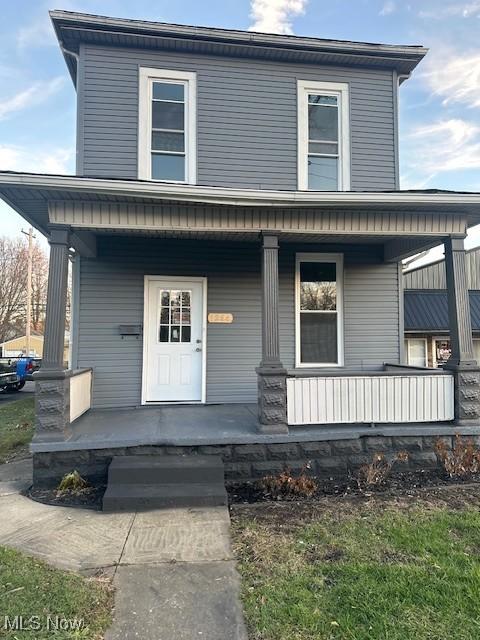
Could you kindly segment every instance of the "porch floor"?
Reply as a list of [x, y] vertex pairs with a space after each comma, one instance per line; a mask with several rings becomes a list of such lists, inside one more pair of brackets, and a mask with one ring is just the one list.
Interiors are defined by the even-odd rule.
[[61, 451], [129, 447], [145, 445], [174, 446], [221, 445], [230, 444], [283, 443], [352, 439], [367, 435], [404, 436], [434, 436], [458, 433], [465, 435], [480, 435], [480, 425], [464, 427], [455, 426], [450, 423], [428, 423], [375, 425], [361, 424], [297, 426], [291, 427], [288, 434], [263, 434], [258, 431], [257, 404], [221, 404], [217, 405], [186, 405], [104, 409], [92, 409], [76, 420], [72, 426], [70, 435], [65, 439], [42, 441], [34, 438], [31, 446], [32, 452]]

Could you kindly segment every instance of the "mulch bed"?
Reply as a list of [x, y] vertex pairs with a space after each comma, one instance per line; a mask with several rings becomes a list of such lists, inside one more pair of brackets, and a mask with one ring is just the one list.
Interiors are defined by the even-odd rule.
[[463, 485], [480, 483], [480, 474], [470, 475], [460, 478], [451, 478], [441, 469], [434, 470], [408, 471], [394, 474], [389, 477], [380, 485], [367, 487], [361, 487], [354, 476], [344, 479], [326, 478], [314, 478], [319, 486], [314, 494], [308, 497], [296, 494], [273, 496], [263, 488], [260, 481], [252, 482], [234, 483], [227, 485], [229, 504], [251, 504], [261, 502], [309, 502], [330, 496], [364, 496], [369, 497], [373, 495], [395, 496], [408, 495], [417, 491], [431, 488]]
[[60, 492], [56, 489], [49, 489], [32, 487], [25, 492], [26, 496], [38, 502], [54, 506], [61, 506], [83, 508], [95, 510], [102, 510], [102, 500], [106, 489], [106, 485], [98, 485], [75, 491], [64, 491]]

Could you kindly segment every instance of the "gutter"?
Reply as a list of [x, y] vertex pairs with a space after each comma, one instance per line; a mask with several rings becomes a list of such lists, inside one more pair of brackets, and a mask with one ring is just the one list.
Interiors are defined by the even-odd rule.
[[19, 187], [49, 190], [53, 189], [104, 195], [123, 195], [127, 197], [147, 197], [151, 199], [238, 205], [246, 206], [285, 207], [330, 206], [334, 207], [370, 205], [385, 206], [397, 205], [427, 207], [474, 207], [474, 212], [479, 214], [480, 200], [480, 193], [382, 192], [335, 192], [285, 191], [244, 189], [189, 185], [167, 184], [149, 181], [46, 175], [6, 172], [0, 172], [0, 187]]

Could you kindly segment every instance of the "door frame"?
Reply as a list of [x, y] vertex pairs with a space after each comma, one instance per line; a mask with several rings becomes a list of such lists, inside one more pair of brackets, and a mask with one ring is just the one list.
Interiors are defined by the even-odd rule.
[[[144, 275], [144, 302], [143, 325], [143, 346], [142, 377], [141, 404], [151, 406], [151, 405], [194, 404], [206, 404], [206, 377], [207, 355], [207, 277], [195, 277], [168, 275]], [[168, 401], [146, 401], [147, 377], [148, 373], [147, 368], [148, 338], [148, 325], [150, 316], [149, 299], [149, 288], [151, 282], [171, 282], [174, 281], [180, 281], [202, 283], [202, 308], [201, 312], [202, 322], [202, 340], [201, 401], [180, 401], [176, 402]]]

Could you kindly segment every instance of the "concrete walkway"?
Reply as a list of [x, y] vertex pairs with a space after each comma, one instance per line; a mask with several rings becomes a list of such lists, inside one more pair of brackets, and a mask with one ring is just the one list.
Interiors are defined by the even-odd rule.
[[82, 509], [46, 506], [19, 495], [19, 491], [29, 486], [31, 475], [31, 461], [23, 461], [0, 466], [0, 543], [41, 558], [59, 568], [91, 573], [101, 569], [112, 575], [116, 588], [114, 625], [107, 633], [106, 640], [188, 640], [203, 638], [210, 640], [247, 640], [239, 597], [239, 581], [230, 545], [228, 510], [224, 507], [193, 509], [173, 509], [131, 514], [110, 514]]

